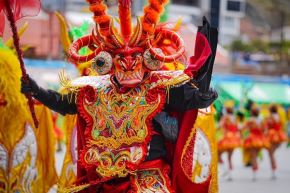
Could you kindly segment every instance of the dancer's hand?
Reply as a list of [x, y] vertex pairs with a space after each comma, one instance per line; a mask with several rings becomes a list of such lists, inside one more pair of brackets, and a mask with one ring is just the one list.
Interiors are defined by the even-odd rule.
[[211, 87], [208, 91], [202, 92], [200, 91], [198, 94], [200, 97], [201, 98], [205, 100], [215, 100], [218, 96], [218, 94], [216, 90], [212, 88]]
[[21, 92], [24, 94], [30, 94], [34, 96], [37, 95], [40, 89], [40, 88], [34, 80], [28, 76], [26, 80], [24, 80], [23, 76], [21, 79]]

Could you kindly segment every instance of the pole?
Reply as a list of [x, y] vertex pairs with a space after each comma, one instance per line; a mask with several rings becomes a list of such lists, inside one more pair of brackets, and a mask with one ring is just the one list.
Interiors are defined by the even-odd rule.
[[[22, 50], [20, 48], [20, 43], [17, 31], [17, 29], [16, 25], [12, 8], [11, 8], [9, 0], [5, 0], [5, 6], [7, 13], [7, 19], [9, 20], [11, 29], [13, 34], [13, 40], [17, 55], [20, 63], [20, 67], [22, 72], [22, 77], [24, 81], [28, 81], [28, 75], [27, 75], [24, 63], [22, 56], [23, 56]], [[25, 94], [26, 98], [28, 99], [28, 103], [30, 110], [34, 123], [35, 127], [38, 128], [38, 121], [35, 113], [33, 100], [31, 94]]]

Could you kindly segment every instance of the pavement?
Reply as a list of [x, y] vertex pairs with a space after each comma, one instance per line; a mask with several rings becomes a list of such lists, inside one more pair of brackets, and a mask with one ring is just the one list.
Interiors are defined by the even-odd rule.
[[[219, 176], [219, 193], [290, 193], [290, 148], [286, 148], [286, 145], [282, 145], [277, 151], [276, 154], [278, 166], [276, 174], [276, 180], [271, 179], [272, 174], [271, 171], [270, 163], [267, 152], [265, 151], [262, 152], [262, 159], [259, 160], [259, 169], [257, 173], [257, 180], [254, 182], [252, 179], [252, 171], [250, 167], [244, 167], [242, 161], [242, 154], [240, 150], [235, 150], [233, 157], [233, 161], [234, 169], [232, 173], [233, 181], [228, 181], [226, 176]], [[56, 153], [56, 170], [60, 173], [63, 160], [64, 152]], [[228, 167], [219, 165], [219, 169], [220, 169], [219, 173], [221, 173]], [[223, 160], [226, 161], [225, 156], [227, 155], [223, 155]]]
[[[256, 181], [252, 181], [252, 172], [251, 167], [244, 167], [242, 163], [242, 154], [240, 150], [236, 150], [234, 153], [233, 158], [234, 169], [232, 173], [233, 181], [228, 181], [226, 177], [220, 176], [219, 181], [219, 192], [222, 193], [290, 193], [290, 148], [286, 149], [286, 145], [282, 145], [276, 152], [277, 163], [278, 167], [276, 173], [276, 180], [271, 179], [272, 174], [268, 154], [265, 150], [262, 153], [262, 159], [259, 160], [259, 169], [257, 173]], [[219, 166], [220, 172], [225, 167]], [[225, 161], [225, 157], [222, 159]]]

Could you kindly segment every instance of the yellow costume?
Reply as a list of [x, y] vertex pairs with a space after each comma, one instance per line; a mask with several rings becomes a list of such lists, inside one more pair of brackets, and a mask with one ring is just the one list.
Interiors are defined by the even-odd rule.
[[12, 50], [0, 43], [0, 129], [0, 193], [18, 192], [21, 193], [25, 192], [34, 193], [46, 193], [55, 183], [57, 178], [54, 166], [54, 141], [52, 131], [51, 112], [41, 105], [36, 105], [35, 109], [36, 111], [37, 117], [40, 122], [39, 128], [35, 130], [25, 96], [20, 93], [20, 79], [21, 73], [18, 61]]
[[[211, 152], [213, 160], [213, 163], [217, 163], [218, 161], [217, 148], [216, 138], [216, 134], [215, 117], [214, 119], [215, 111], [213, 105], [205, 109], [199, 109], [198, 114], [195, 125], [195, 128], [200, 129], [202, 130], [211, 143], [210, 144]], [[217, 193], [218, 191], [218, 181], [217, 168], [217, 164], [213, 164], [210, 170], [212, 174], [212, 179], [210, 185], [209, 193]]]

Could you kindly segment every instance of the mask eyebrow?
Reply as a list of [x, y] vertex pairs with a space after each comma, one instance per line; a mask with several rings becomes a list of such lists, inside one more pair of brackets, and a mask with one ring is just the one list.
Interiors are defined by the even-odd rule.
[[116, 54], [122, 54], [126, 56], [131, 55], [134, 53], [142, 53], [143, 51], [144, 50], [140, 47], [136, 47], [132, 48], [128, 47], [126, 48], [120, 48], [115, 50], [114, 53], [114, 54], [118, 55]]

